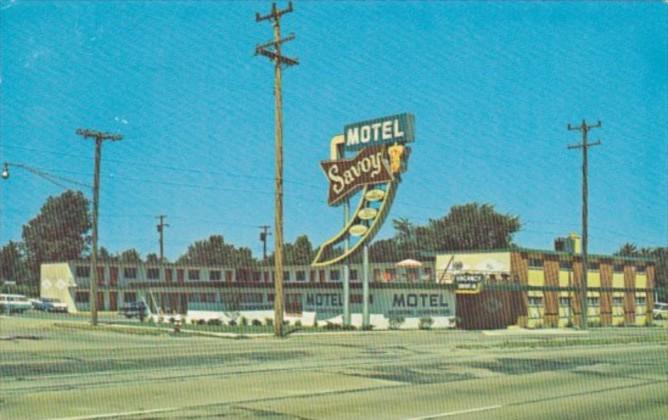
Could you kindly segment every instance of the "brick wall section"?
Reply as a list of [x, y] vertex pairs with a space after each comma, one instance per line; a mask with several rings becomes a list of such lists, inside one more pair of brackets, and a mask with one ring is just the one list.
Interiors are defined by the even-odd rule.
[[635, 299], [635, 294], [633, 290], [628, 290], [628, 289], [635, 289], [635, 267], [630, 265], [624, 265], [624, 287], [627, 289], [624, 294], [624, 309], [625, 315], [624, 317], [625, 323], [634, 324], [635, 322], [635, 308], [636, 304]]
[[[559, 293], [556, 291], [545, 290], [544, 293], [544, 322], [547, 327], [558, 327], [559, 317]], [[559, 269], [560, 269], [558, 257], [546, 256], [544, 263], [544, 272], [545, 286], [552, 287], [559, 287]]]
[[577, 288], [577, 291], [572, 294], [571, 302], [571, 306], [573, 317], [573, 324], [579, 326], [581, 322], [581, 299], [582, 295], [579, 289], [581, 285], [582, 273], [582, 263], [578, 260], [573, 260], [573, 274], [571, 278], [571, 282], [570, 286]]
[[[513, 281], [518, 281], [520, 285], [526, 286], [528, 283], [528, 255], [525, 253], [511, 252], [511, 274]], [[528, 295], [527, 291], [523, 291], [514, 293], [513, 304], [517, 311], [517, 322], [520, 327], [526, 327], [528, 320]]]
[[648, 289], [646, 299], [647, 311], [647, 315], [651, 320], [653, 316], [652, 313], [654, 306], [654, 295], [653, 290], [655, 286], [655, 265], [647, 265], [646, 270], [646, 278], [647, 278], [645, 287]]
[[[608, 326], [612, 324], [612, 292], [608, 291], [602, 291], [600, 294], [600, 318], [602, 326]], [[613, 268], [610, 262], [600, 262], [600, 279], [602, 288], [611, 288], [612, 286]]]

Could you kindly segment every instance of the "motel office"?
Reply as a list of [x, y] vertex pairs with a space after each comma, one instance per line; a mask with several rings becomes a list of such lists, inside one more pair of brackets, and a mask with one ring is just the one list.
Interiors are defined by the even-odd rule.
[[[578, 325], [581, 312], [581, 284], [582, 268], [577, 237], [567, 238], [567, 250], [558, 245], [558, 251], [515, 249], [440, 254], [422, 261], [422, 267], [400, 268], [394, 262], [370, 263], [370, 310], [387, 314], [387, 308], [374, 308], [373, 298], [389, 288], [415, 294], [433, 292], [452, 294], [460, 327], [473, 329], [500, 328], [511, 325], [533, 328]], [[165, 312], [184, 312], [189, 308], [209, 306], [231, 310], [268, 309], [273, 303], [273, 267], [240, 269], [221, 266], [189, 266], [174, 264], [133, 264], [104, 262], [98, 266], [98, 306], [99, 310], [116, 311], [123, 303], [134, 301], [149, 292]], [[589, 259], [587, 298], [588, 321], [594, 326], [629, 325], [644, 325], [652, 315], [655, 268], [653, 260], [605, 255], [591, 255]], [[307, 266], [290, 266], [285, 268], [286, 311], [296, 313], [306, 310], [308, 293], [319, 293], [341, 302], [343, 265], [336, 265], [324, 269]], [[41, 272], [41, 296], [56, 297], [67, 303], [70, 311], [89, 310], [90, 264], [86, 261], [72, 261], [61, 263], [43, 264]], [[350, 300], [353, 310], [362, 303], [362, 265], [352, 264], [350, 272], [351, 284]], [[483, 281], [471, 289], [458, 284], [460, 275], [477, 274]]]

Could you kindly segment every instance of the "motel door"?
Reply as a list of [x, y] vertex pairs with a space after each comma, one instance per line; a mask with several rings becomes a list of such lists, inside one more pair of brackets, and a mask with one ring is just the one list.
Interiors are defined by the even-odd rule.
[[118, 296], [117, 292], [113, 291], [111, 291], [109, 295], [110, 300], [109, 309], [111, 311], [116, 311], [117, 309], [117, 296]]
[[110, 286], [116, 286], [117, 284], [119, 270], [118, 267], [112, 266], [114, 267], [110, 267]]
[[104, 299], [104, 292], [97, 292], [97, 309], [100, 310], [105, 310]]
[[298, 315], [302, 314], [303, 309], [302, 304], [302, 293], [292, 293], [286, 294], [286, 303], [285, 307], [286, 309], [286, 313], [291, 314], [298, 314]]
[[172, 269], [165, 269], [164, 272], [165, 276], [165, 280], [167, 283], [171, 283], [172, 281], [172, 273], [173, 273]]

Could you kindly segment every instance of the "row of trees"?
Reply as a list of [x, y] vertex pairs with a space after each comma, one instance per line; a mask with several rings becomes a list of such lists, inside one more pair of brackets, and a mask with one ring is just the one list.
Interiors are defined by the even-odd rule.
[[[452, 207], [444, 217], [429, 220], [425, 225], [418, 225], [403, 217], [392, 221], [396, 233], [390, 238], [376, 241], [369, 247], [370, 261], [396, 261], [408, 258], [420, 259], [426, 254], [447, 251], [494, 249], [514, 247], [513, 237], [521, 228], [519, 217], [497, 212], [491, 204], [470, 203]], [[90, 258], [91, 232], [90, 203], [81, 192], [67, 191], [56, 197], [49, 197], [38, 215], [22, 227], [22, 242], [10, 242], [0, 249], [0, 280], [13, 280], [36, 289], [38, 283], [41, 263]], [[190, 245], [184, 254], [177, 259], [176, 263], [199, 265], [227, 265], [235, 267], [247, 267], [265, 263], [255, 258], [250, 249], [226, 243], [222, 235], [213, 235], [206, 239], [197, 241]], [[668, 248], [638, 248], [633, 244], [624, 244], [616, 255], [653, 258], [657, 260], [657, 285], [666, 289], [668, 274]], [[284, 263], [290, 265], [306, 265], [312, 261], [317, 251], [306, 235], [301, 235], [293, 242], [284, 244]], [[130, 249], [113, 254], [102, 246], [99, 251], [100, 260], [130, 263], [149, 262], [159, 262], [159, 257], [154, 253], [149, 253], [143, 260], [137, 249]], [[270, 254], [266, 263], [273, 264], [274, 256]]]

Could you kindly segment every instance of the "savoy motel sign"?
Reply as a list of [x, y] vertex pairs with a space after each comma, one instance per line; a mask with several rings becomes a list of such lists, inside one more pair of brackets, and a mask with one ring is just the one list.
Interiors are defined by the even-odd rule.
[[[333, 137], [330, 146], [330, 160], [322, 161], [321, 165], [325, 175], [329, 182], [328, 205], [333, 206], [345, 204], [345, 224], [342, 230], [321, 245], [312, 265], [317, 266], [325, 266], [339, 262], [354, 254], [362, 246], [370, 242], [381, 227], [391, 207], [402, 173], [406, 170], [410, 149], [406, 144], [414, 141], [415, 118], [412, 114], [405, 113], [344, 125], [344, 134]], [[361, 190], [360, 198], [353, 214], [349, 214], [350, 199]], [[344, 157], [346, 151], [356, 153], [352, 156]]]

